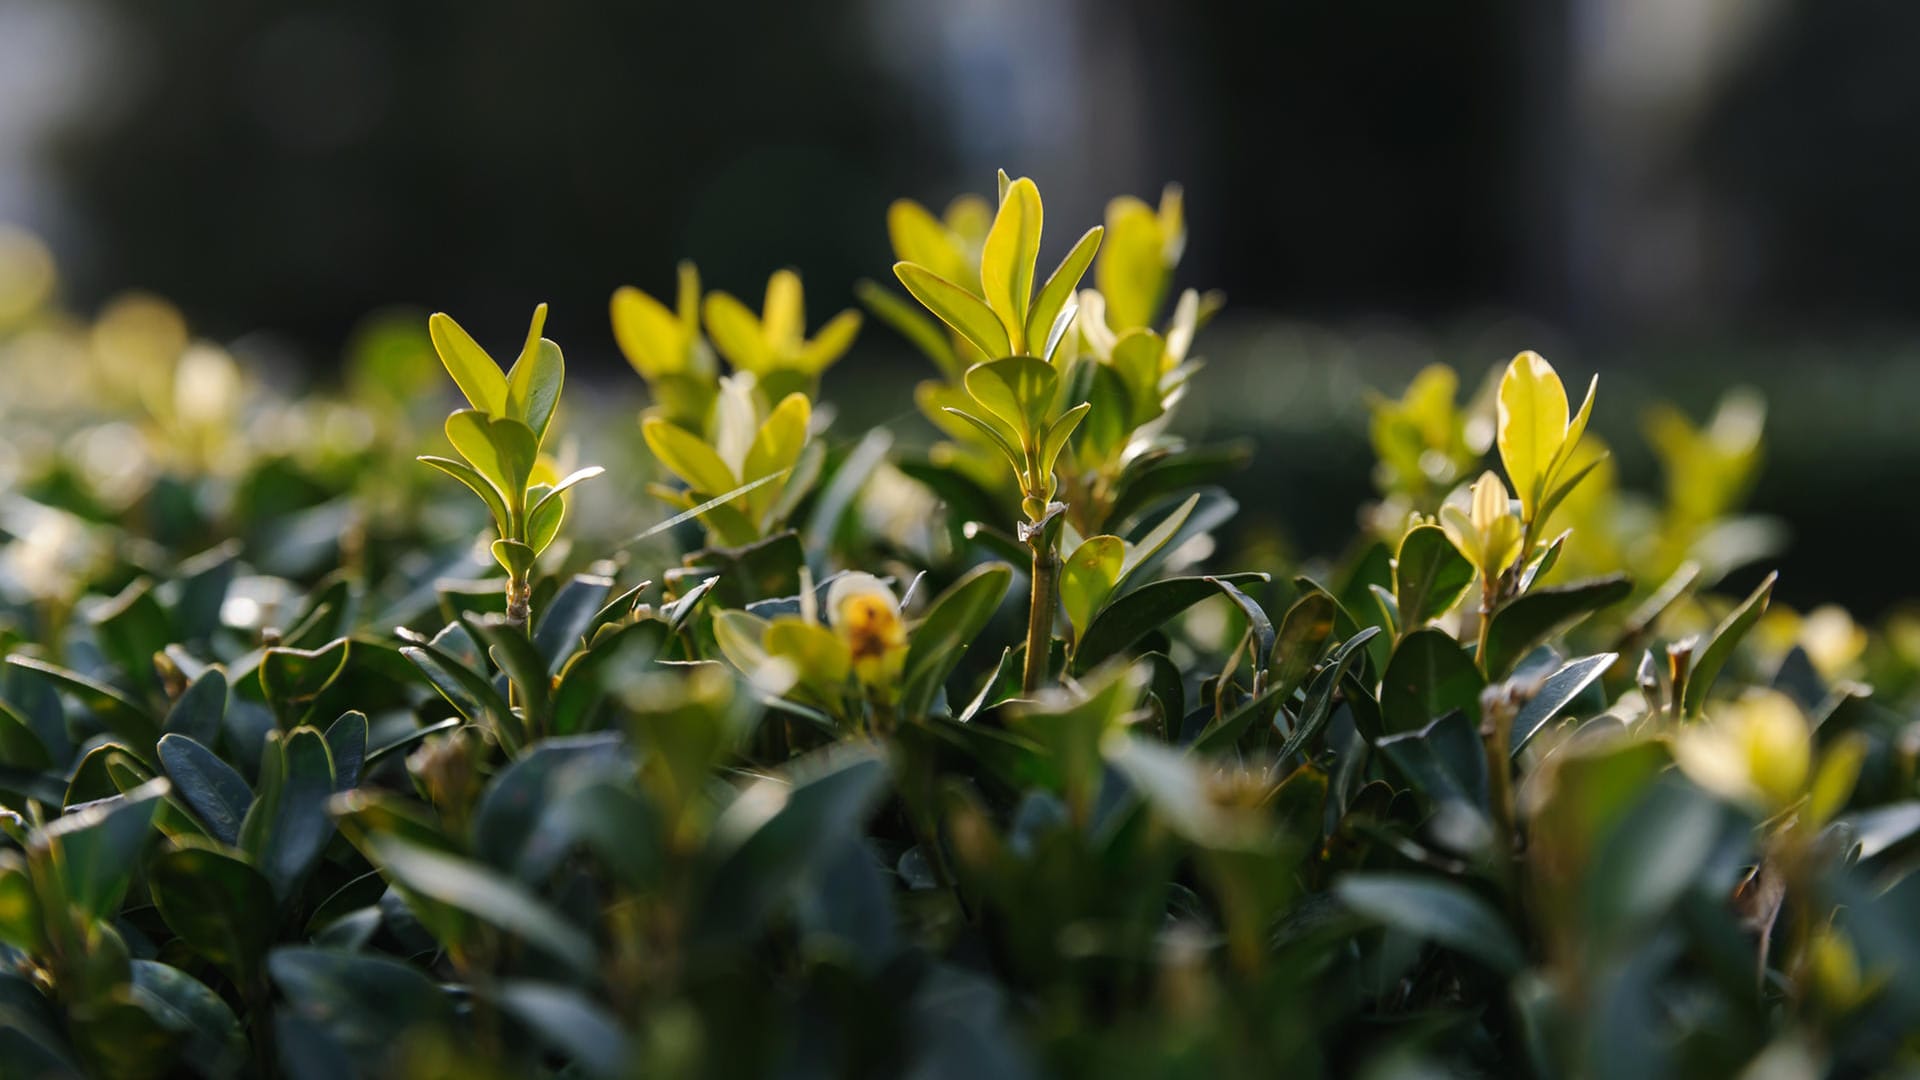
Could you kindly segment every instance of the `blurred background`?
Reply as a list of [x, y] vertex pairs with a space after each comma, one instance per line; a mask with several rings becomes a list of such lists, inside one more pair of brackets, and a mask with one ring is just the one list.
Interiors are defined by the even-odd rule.
[[[937, 207], [963, 191], [991, 191], [996, 167], [1034, 177], [1047, 197], [1049, 264], [1115, 195], [1184, 184], [1191, 232], [1179, 284], [1224, 289], [1230, 306], [1200, 341], [1212, 369], [1199, 383], [1187, 425], [1255, 439], [1261, 451], [1238, 492], [1255, 526], [1308, 553], [1341, 543], [1370, 488], [1364, 387], [1396, 394], [1420, 364], [1444, 359], [1472, 381], [1525, 346], [1542, 350], [1574, 385], [1603, 374], [1596, 429], [1610, 439], [1629, 482], [1659, 483], [1639, 430], [1642, 406], [1657, 394], [1703, 420], [1726, 387], [1751, 384], [1767, 398], [1769, 453], [1752, 505], [1791, 528], [1779, 596], [1797, 605], [1835, 599], [1871, 616], [1917, 589], [1906, 581], [1890, 596], [1858, 544], [1920, 544], [1920, 447], [1911, 421], [1920, 401], [1920, 64], [1920, 6], [1901, 0], [1281, 0], [1253, 5], [1212, 0], [826, 0], [775, 4], [152, 0], [0, 0], [0, 218], [44, 236], [60, 264], [63, 299], [83, 313], [130, 287], [170, 297], [195, 327], [291, 388], [326, 379], [363, 316], [396, 305], [453, 312], [488, 345], [517, 341], [532, 303], [546, 299], [575, 376], [637, 388], [607, 329], [607, 296], [621, 283], [669, 294], [676, 259], [695, 258], [709, 284], [756, 301], [771, 269], [803, 269], [815, 324], [851, 301], [856, 279], [889, 277], [884, 207], [903, 194]], [[904, 418], [925, 363], [873, 323], [826, 384], [847, 425]]]

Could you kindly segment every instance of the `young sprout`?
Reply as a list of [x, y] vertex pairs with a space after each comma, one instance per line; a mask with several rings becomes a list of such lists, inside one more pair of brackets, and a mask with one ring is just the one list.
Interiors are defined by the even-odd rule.
[[1044, 682], [1057, 597], [1059, 516], [1067, 507], [1053, 499], [1058, 489], [1055, 466], [1070, 437], [1093, 406], [1084, 402], [1068, 407], [1053, 359], [1076, 316], [1075, 289], [1097, 252], [1104, 229], [1089, 228], [1035, 294], [1035, 269], [1042, 233], [1043, 205], [1036, 185], [1028, 178], [1012, 179], [1001, 173], [1001, 201], [981, 250], [977, 291], [950, 280], [931, 268], [905, 259], [895, 265], [895, 273], [910, 293], [989, 360], [966, 369], [962, 382], [970, 401], [943, 410], [970, 425], [1006, 458], [1018, 481], [1024, 519], [1017, 530], [1032, 552], [1031, 593], [1023, 686], [1031, 693]]
[[[726, 292], [701, 295], [698, 274], [690, 263], [682, 263], [675, 311], [637, 289], [625, 286], [614, 294], [611, 311], [617, 341], [655, 396], [655, 404], [643, 420], [643, 435], [652, 453], [687, 486], [684, 491], [657, 485], [653, 493], [685, 510], [723, 499], [700, 514], [712, 542], [741, 547], [784, 529], [786, 514], [818, 476], [821, 454], [803, 459], [820, 375], [849, 350], [862, 322], [858, 311], [842, 310], [808, 339], [802, 286], [798, 274], [784, 269], [771, 276], [760, 316]], [[721, 377], [713, 356], [716, 349], [733, 370]]]
[[1483, 656], [1487, 629], [1500, 598], [1504, 572], [1522, 550], [1522, 531], [1520, 522], [1513, 517], [1507, 489], [1496, 473], [1488, 469], [1472, 486], [1468, 511], [1451, 504], [1442, 508], [1441, 523], [1448, 537], [1478, 572], [1482, 590], [1479, 611], [1479, 623]]
[[1528, 556], [1552, 512], [1580, 480], [1597, 464], [1597, 460], [1569, 473], [1569, 463], [1590, 419], [1598, 379], [1596, 374], [1577, 413], [1569, 419], [1568, 398], [1560, 378], [1549, 363], [1536, 352], [1524, 351], [1513, 359], [1502, 378], [1497, 395], [1496, 438], [1499, 453], [1519, 499], [1524, 530], [1523, 556]]
[[528, 620], [533, 563], [556, 536], [565, 511], [564, 491], [605, 471], [594, 465], [562, 477], [541, 451], [558, 403], [564, 376], [564, 361], [559, 345], [541, 336], [548, 308], [543, 303], [535, 309], [524, 344], [512, 367], [503, 373], [497, 362], [450, 316], [436, 312], [428, 322], [435, 351], [470, 405], [449, 415], [445, 431], [462, 461], [425, 454], [418, 459], [460, 480], [486, 504], [498, 535], [490, 551], [508, 574], [506, 593], [508, 618], [523, 626]]

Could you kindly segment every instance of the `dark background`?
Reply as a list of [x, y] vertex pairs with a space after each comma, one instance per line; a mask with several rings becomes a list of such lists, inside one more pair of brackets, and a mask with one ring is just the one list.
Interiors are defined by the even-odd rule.
[[[1890, 594], [1858, 547], [1862, 532], [1903, 549], [1920, 539], [1914, 331], [1920, 284], [1920, 6], [1904, 0], [1471, 0], [1417, 5], [1401, 1], [817, 0], [784, 3], [0, 0], [0, 214], [45, 234], [61, 259], [67, 300], [85, 310], [129, 286], [171, 297], [207, 337], [251, 342], [288, 377], [326, 377], [353, 325], [370, 310], [398, 303], [454, 312], [486, 342], [515, 339], [533, 302], [546, 299], [576, 372], [621, 378], [604, 311], [616, 284], [666, 291], [676, 258], [696, 258], [708, 283], [757, 300], [767, 272], [786, 264], [804, 269], [815, 323], [850, 301], [852, 281], [886, 275], [885, 204], [903, 193], [937, 206], [959, 191], [990, 191], [996, 166], [1038, 180], [1060, 249], [1118, 192], [1151, 196], [1169, 179], [1186, 185], [1191, 234], [1182, 283], [1224, 288], [1232, 306], [1206, 350], [1235, 394], [1194, 421], [1267, 439], [1257, 507], [1308, 550], [1344, 536], [1367, 486], [1360, 383], [1394, 390], [1418, 362], [1445, 358], [1472, 375], [1523, 346], [1539, 347], [1574, 381], [1603, 372], [1602, 422], [1634, 480], [1656, 481], [1635, 443], [1636, 394], [1650, 388], [1702, 416], [1724, 385], [1753, 382], [1773, 401], [1771, 464], [1755, 502], [1795, 528], [1782, 591], [1790, 600], [1841, 599], [1871, 613], [1920, 588], [1903, 578]], [[837, 398], [920, 373], [885, 330], [874, 328], [828, 386]], [[1353, 389], [1325, 409], [1302, 409], [1302, 383]]]

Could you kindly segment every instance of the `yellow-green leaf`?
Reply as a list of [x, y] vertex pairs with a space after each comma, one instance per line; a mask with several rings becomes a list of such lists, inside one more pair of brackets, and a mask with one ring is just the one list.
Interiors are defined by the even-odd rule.
[[925, 266], [943, 278], [958, 283], [966, 283], [969, 277], [966, 255], [960, 250], [950, 229], [922, 205], [910, 199], [899, 199], [889, 206], [886, 224], [896, 259]]
[[836, 697], [851, 672], [852, 657], [845, 642], [827, 627], [795, 617], [784, 617], [773, 620], [767, 627], [763, 639], [763, 646], [768, 655], [791, 663], [802, 684], [828, 700]]
[[534, 508], [529, 514], [526, 532], [528, 544], [537, 555], [545, 550], [556, 536], [564, 518], [566, 501], [564, 495], [545, 496], [553, 494], [552, 490], [543, 485], [535, 485]]
[[1597, 387], [1598, 378], [1597, 374], [1592, 377], [1585, 398], [1568, 426], [1562, 443], [1549, 465], [1546, 484], [1549, 489], [1558, 485], [1562, 474], [1573, 455], [1589, 423]]
[[1544, 358], [1529, 350], [1514, 357], [1499, 385], [1497, 408], [1497, 440], [1500, 454], [1522, 506], [1523, 517], [1531, 521], [1541, 499], [1547, 471], [1566, 438], [1568, 429], [1568, 404], [1561, 380]]
[[723, 494], [739, 484], [732, 471], [714, 450], [698, 437], [678, 426], [657, 417], [648, 417], [642, 424], [643, 438], [656, 458], [694, 490], [710, 496]]
[[1088, 538], [1071, 554], [1062, 567], [1059, 586], [1062, 605], [1076, 634], [1082, 633], [1106, 601], [1119, 580], [1126, 557], [1126, 543], [1118, 536], [1103, 535]]
[[684, 329], [676, 315], [654, 298], [634, 287], [624, 286], [614, 292], [610, 304], [610, 315], [616, 343], [634, 369], [648, 379], [686, 371], [688, 346]]
[[825, 324], [814, 337], [803, 345], [794, 358], [792, 366], [805, 374], [818, 375], [847, 352], [858, 335], [862, 320], [859, 312], [849, 309], [841, 312]]
[[760, 374], [771, 366], [772, 354], [760, 321], [742, 302], [726, 292], [715, 292], [707, 296], [703, 308], [707, 332], [715, 347], [735, 368]]
[[556, 342], [541, 338], [533, 342], [517, 361], [508, 378], [507, 414], [526, 423], [536, 436], [536, 446], [543, 441], [557, 406], [564, 378], [564, 358]]
[[[745, 459], [740, 481], [747, 483], [792, 467], [798, 459], [805, 444], [810, 416], [810, 403], [804, 394], [791, 393], [779, 403], [760, 426]], [[782, 489], [781, 485], [771, 484], [757, 489], [746, 496], [749, 515], [757, 520], [777, 498]]]
[[471, 466], [498, 489], [510, 510], [523, 508], [523, 498], [538, 455], [538, 444], [532, 430], [520, 421], [503, 417], [491, 417], [479, 410], [458, 410], [448, 417], [444, 428], [448, 438]]
[[797, 353], [804, 335], [804, 294], [800, 277], [792, 271], [784, 269], [776, 272], [770, 277], [764, 300], [761, 329], [768, 346], [775, 357]]
[[507, 396], [507, 381], [499, 366], [457, 322], [444, 313], [435, 313], [429, 319], [430, 338], [443, 364], [473, 408], [491, 415], [500, 415], [505, 411]]
[[1108, 203], [1104, 239], [1095, 271], [1095, 286], [1106, 301], [1106, 324], [1118, 332], [1150, 326], [1162, 301], [1168, 275], [1161, 218], [1152, 208], [1137, 198], [1123, 196]]
[[715, 641], [725, 658], [745, 675], [754, 676], [769, 657], [762, 642], [769, 624], [765, 619], [744, 611], [727, 610], [715, 614], [712, 625]]
[[1030, 347], [1026, 330], [1035, 266], [1042, 230], [1042, 206], [1037, 187], [1030, 179], [1022, 178], [1006, 186], [998, 212], [986, 240], [981, 259], [982, 295], [1007, 329], [1015, 353], [1026, 353]]
[[1036, 358], [1015, 356], [991, 361], [969, 368], [964, 379], [965, 388], [981, 406], [1019, 433], [1024, 445], [1034, 445], [1044, 429], [1045, 417], [1050, 408], [1058, 381], [1058, 374], [1050, 364]]
[[1089, 402], [1082, 402], [1064, 414], [1048, 428], [1044, 438], [1038, 463], [1041, 469], [1048, 473], [1052, 472], [1059, 455], [1076, 429], [1093, 407]]
[[416, 459], [462, 482], [486, 503], [497, 529], [504, 531], [509, 527], [508, 514], [503, 497], [492, 481], [464, 462], [430, 455], [423, 455]]
[[1104, 231], [1102, 226], [1094, 226], [1081, 237], [1044, 284], [1029, 313], [1026, 324], [1026, 336], [1029, 347], [1046, 342], [1057, 317], [1072, 297], [1099, 248]]
[[1005, 356], [1013, 351], [1007, 332], [998, 315], [979, 297], [924, 267], [913, 263], [901, 262], [894, 266], [896, 275], [911, 295], [990, 359]]

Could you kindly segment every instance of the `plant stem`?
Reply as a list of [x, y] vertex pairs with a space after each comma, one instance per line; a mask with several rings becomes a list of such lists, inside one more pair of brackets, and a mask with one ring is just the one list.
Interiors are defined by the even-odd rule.
[[511, 575], [508, 581], [506, 589], [507, 608], [506, 615], [509, 621], [524, 630], [528, 627], [531, 590], [530, 578]]
[[1055, 577], [1057, 566], [1047, 528], [1043, 525], [1034, 527], [1028, 538], [1032, 556], [1030, 605], [1023, 676], [1023, 694], [1031, 695], [1037, 692], [1046, 681], [1055, 603]]

